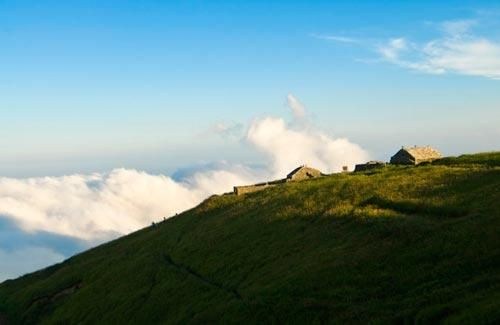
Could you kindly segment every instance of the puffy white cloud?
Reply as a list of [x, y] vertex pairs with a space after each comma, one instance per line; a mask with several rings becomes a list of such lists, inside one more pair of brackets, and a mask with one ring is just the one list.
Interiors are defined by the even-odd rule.
[[294, 123], [289, 125], [281, 118], [270, 117], [254, 120], [247, 131], [247, 141], [262, 152], [267, 155], [271, 162], [269, 169], [274, 178], [282, 178], [289, 172], [300, 165], [306, 164], [326, 172], [336, 172], [341, 171], [343, 166], [347, 166], [352, 169], [354, 164], [368, 160], [368, 154], [361, 147], [345, 138], [334, 138], [313, 127], [308, 120], [305, 107], [294, 95], [290, 94], [287, 97], [287, 102], [294, 116]]
[[21, 249], [10, 251], [0, 249], [0, 282], [32, 271], [38, 269], [63, 261], [66, 257], [48, 248], [42, 247], [23, 247]]
[[280, 118], [267, 117], [256, 121], [250, 126], [247, 137], [250, 142], [270, 157], [272, 162], [272, 170], [274, 177], [282, 177], [299, 165], [306, 164], [318, 168], [324, 172], [336, 172], [341, 170], [344, 165], [352, 167], [356, 163], [362, 162], [368, 160], [368, 154], [359, 146], [344, 138], [335, 139], [319, 131], [312, 129], [305, 129], [297, 130], [287, 126], [284, 120]]

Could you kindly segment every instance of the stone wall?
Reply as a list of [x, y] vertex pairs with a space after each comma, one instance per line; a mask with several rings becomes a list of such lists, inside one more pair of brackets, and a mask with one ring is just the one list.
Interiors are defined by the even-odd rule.
[[365, 171], [368, 170], [380, 168], [384, 168], [386, 165], [386, 163], [381, 161], [370, 161], [364, 164], [359, 164], [355, 165], [355, 172]]
[[234, 188], [234, 192], [236, 195], [240, 195], [248, 193], [255, 192], [263, 190], [268, 187], [269, 187], [266, 182], [265, 184], [261, 185], [257, 185], [239, 186], [235, 186]]
[[234, 189], [234, 194], [239, 195], [260, 191], [270, 187], [276, 186], [282, 184], [286, 182], [286, 179], [282, 179], [278, 180], [251, 185], [243, 186], [235, 186]]

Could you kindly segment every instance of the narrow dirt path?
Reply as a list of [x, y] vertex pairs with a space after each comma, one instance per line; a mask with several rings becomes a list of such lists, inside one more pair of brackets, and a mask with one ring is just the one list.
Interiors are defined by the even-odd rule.
[[173, 268], [180, 272], [188, 274], [204, 284], [225, 292], [234, 298], [238, 300], [243, 301], [242, 297], [236, 289], [225, 288], [222, 284], [218, 283], [207, 278], [188, 267], [174, 262], [172, 258], [168, 254], [164, 254], [164, 259], [167, 264], [168, 265]]
[[71, 295], [81, 288], [82, 284], [83, 283], [79, 282], [77, 283], [72, 285], [68, 287], [62, 289], [55, 293], [48, 295], [36, 298], [32, 300], [28, 307], [28, 309], [35, 305], [40, 303], [43, 304], [51, 303], [61, 298], [63, 298]]

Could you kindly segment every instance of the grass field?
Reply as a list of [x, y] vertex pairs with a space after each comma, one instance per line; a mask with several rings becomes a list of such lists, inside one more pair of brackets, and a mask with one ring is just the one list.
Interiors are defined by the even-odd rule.
[[82, 323], [86, 324], [243, 322], [248, 323], [432, 323], [436, 322], [500, 323], [500, 153], [487, 153], [444, 159], [429, 165], [416, 167], [390, 167], [363, 173], [338, 174], [314, 180], [292, 183], [241, 196], [228, 195], [212, 197], [197, 207], [159, 224], [139, 231], [71, 258], [63, 263], [0, 285], [0, 313], [11, 323]]

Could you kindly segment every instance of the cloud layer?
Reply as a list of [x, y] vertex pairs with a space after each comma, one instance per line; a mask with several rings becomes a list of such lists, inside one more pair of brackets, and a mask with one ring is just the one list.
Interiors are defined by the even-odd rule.
[[230, 184], [243, 184], [254, 180], [254, 176], [243, 167], [236, 166], [226, 170], [218, 170], [195, 174], [182, 182], [177, 182], [169, 177], [161, 175], [152, 175], [141, 171], [126, 169], [116, 169], [108, 173], [22, 179], [0, 178], [0, 213], [12, 219], [26, 232], [45, 231], [92, 241], [101, 241], [136, 230], [164, 217], [168, 217], [192, 207], [211, 194], [224, 192], [230, 190]]

